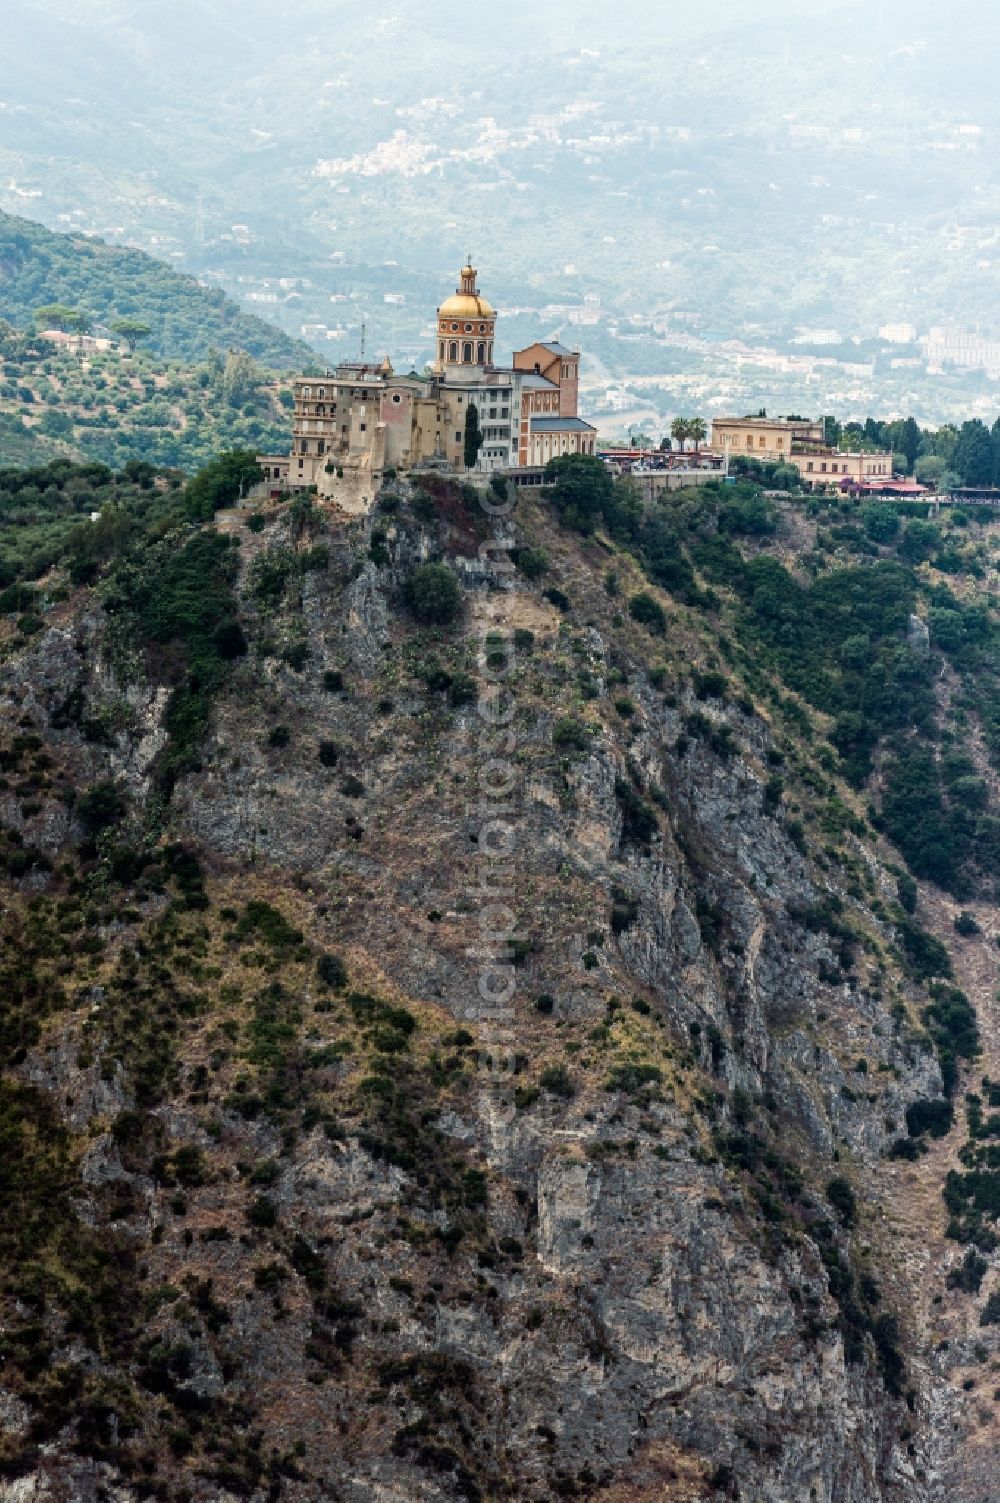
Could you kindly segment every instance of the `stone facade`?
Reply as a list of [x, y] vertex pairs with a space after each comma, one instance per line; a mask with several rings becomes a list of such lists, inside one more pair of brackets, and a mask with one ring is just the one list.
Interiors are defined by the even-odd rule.
[[441, 304], [436, 317], [437, 358], [424, 374], [397, 375], [388, 359], [379, 364], [345, 363], [321, 376], [300, 377], [295, 381], [291, 453], [260, 456], [264, 492], [315, 487], [320, 495], [334, 499], [349, 491], [354, 502], [369, 503], [386, 468], [406, 472], [430, 463], [465, 471], [464, 440], [468, 409], [474, 404], [483, 441], [474, 470], [481, 475], [539, 463], [566, 453], [595, 453], [596, 430], [577, 415], [579, 354], [560, 345], [539, 343], [515, 353], [511, 367], [493, 365], [496, 312], [478, 290], [476, 268], [465, 266], [456, 293]]
[[795, 443], [820, 444], [825, 443], [825, 430], [822, 422], [803, 419], [744, 418], [713, 418], [711, 426], [711, 448], [731, 456], [743, 455], [768, 462], [788, 461]]

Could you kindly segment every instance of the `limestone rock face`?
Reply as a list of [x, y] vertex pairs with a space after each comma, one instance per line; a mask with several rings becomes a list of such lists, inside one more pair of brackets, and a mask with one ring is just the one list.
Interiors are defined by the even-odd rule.
[[[835, 862], [764, 796], [780, 733], [754, 706], [694, 703], [679, 639], [665, 689], [652, 687], [650, 643], [634, 623], [615, 627], [594, 566], [557, 539], [562, 580], [577, 602], [570, 618], [480, 555], [459, 511], [432, 548], [426, 526], [395, 520], [384, 563], [372, 558], [375, 516], [321, 523], [303, 541], [280, 518], [245, 544], [237, 601], [250, 646], [216, 697], [204, 746], [162, 804], [153, 795], [171, 692], [138, 653], [126, 668], [96, 607], [47, 632], [0, 668], [0, 709], [33, 725], [78, 791], [110, 778], [130, 807], [119, 837], [152, 852], [178, 842], [201, 862], [207, 905], [186, 911], [168, 877], [134, 895], [112, 885], [110, 837], [84, 858], [100, 916], [100, 961], [63, 979], [63, 996], [16, 1064], [16, 1077], [50, 1104], [74, 1139], [74, 1214], [137, 1251], [135, 1325], [125, 1351], [92, 1346], [51, 1307], [52, 1351], [86, 1376], [98, 1419], [56, 1425], [0, 1484], [0, 1503], [132, 1503], [158, 1478], [165, 1498], [411, 1503], [415, 1500], [740, 1498], [761, 1503], [928, 1503], [943, 1496], [929, 1460], [937, 1393], [909, 1315], [913, 1294], [881, 1222], [881, 1176], [911, 1101], [941, 1095], [941, 1074], [895, 954], [883, 866], [868, 837], [845, 834]], [[498, 1028], [484, 1022], [481, 982], [484, 882], [513, 913], [512, 1001]], [[407, 573], [435, 552], [463, 559], [464, 618], [451, 625], [416, 624], [403, 603]], [[70, 800], [46, 796], [30, 815], [9, 790], [0, 795], [2, 821], [56, 860], [83, 835]], [[127, 1012], [146, 965], [165, 966], [180, 999], [153, 1086], [145, 1015]], [[331, 557], [268, 607], [254, 593], [252, 558], [325, 540]], [[509, 736], [483, 720], [492, 633], [515, 632]], [[501, 804], [513, 837], [506, 861], [484, 859], [491, 758], [512, 773]], [[249, 902], [276, 908], [299, 937], [278, 944], [250, 927]], [[0, 1445], [30, 1427], [30, 1402], [0, 1391]], [[324, 988], [314, 961], [328, 951], [345, 958], [350, 990]], [[852, 1184], [858, 1211], [845, 1225], [826, 1196], [835, 1176]], [[586, 743], [564, 751], [553, 729], [566, 717], [587, 722]], [[607, 675], [625, 679], [626, 713], [608, 703]], [[109, 734], [87, 740], [80, 704]], [[785, 770], [800, 809], [811, 794]]]

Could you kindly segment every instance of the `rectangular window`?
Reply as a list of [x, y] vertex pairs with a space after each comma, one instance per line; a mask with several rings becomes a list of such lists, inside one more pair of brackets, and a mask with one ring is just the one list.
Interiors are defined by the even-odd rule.
[[366, 423], [362, 422], [359, 426], [360, 432], [366, 432]]
[[462, 440], [462, 436], [461, 432], [456, 431], [455, 436], [455, 442], [459, 444]]
[[813, 461], [807, 461], [807, 471], [812, 472], [814, 468]]

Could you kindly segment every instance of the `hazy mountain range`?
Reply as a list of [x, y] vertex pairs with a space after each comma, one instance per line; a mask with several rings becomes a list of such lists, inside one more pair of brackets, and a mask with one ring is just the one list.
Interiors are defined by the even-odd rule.
[[[292, 332], [311, 320], [334, 330], [326, 347], [343, 354], [367, 316], [373, 340], [417, 359], [428, 314], [470, 250], [494, 299], [506, 310], [579, 302], [588, 293], [619, 316], [690, 315], [710, 338], [789, 339], [799, 327], [834, 326], [845, 338], [870, 338], [886, 320], [996, 327], [1000, 198], [995, 146], [1000, 114], [992, 76], [1000, 16], [978, 0], [961, 0], [947, 11], [929, 3], [766, 3], [747, 8], [725, 0], [703, 6], [562, 4], [483, 11], [449, 1], [397, 0], [380, 12], [354, 1], [289, 0], [279, 11], [260, 0], [149, 6], [136, 0], [80, 0], [69, 17], [58, 0], [8, 0], [0, 65], [0, 207], [137, 244], [223, 285]], [[613, 351], [601, 350], [611, 372], [625, 368]], [[308, 285], [274, 287], [280, 276]]]

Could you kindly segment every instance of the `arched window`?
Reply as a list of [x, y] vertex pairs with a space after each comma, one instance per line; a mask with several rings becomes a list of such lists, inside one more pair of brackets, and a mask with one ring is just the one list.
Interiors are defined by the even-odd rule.
[[477, 363], [481, 365], [485, 363], [486, 355], [485, 353], [486, 347], [484, 342], [480, 341], [477, 346]]
[[456, 341], [451, 341], [449, 347], [449, 362], [456, 363], [458, 359], [458, 346]]
[[440, 340], [439, 345], [439, 360], [443, 362], [445, 358], [445, 342]]
[[493, 344], [490, 340], [487, 347], [487, 362], [492, 365], [493, 359]]
[[463, 362], [472, 364], [472, 351], [473, 347], [471, 342], [466, 341], [463, 345]]

